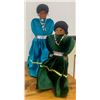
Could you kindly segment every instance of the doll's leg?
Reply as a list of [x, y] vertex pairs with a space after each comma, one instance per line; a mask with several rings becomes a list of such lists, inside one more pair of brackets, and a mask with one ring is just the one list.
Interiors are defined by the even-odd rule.
[[68, 82], [66, 78], [64, 77], [60, 77], [54, 73], [49, 72], [49, 75], [48, 75], [51, 80], [53, 85], [54, 91], [55, 96], [59, 97], [63, 97], [67, 96], [68, 90]]
[[[68, 79], [66, 79], [66, 78], [62, 76], [60, 80], [60, 85], [61, 93], [61, 97], [63, 97], [67, 96], [68, 90]], [[68, 67], [68, 61], [65, 61], [63, 67], [63, 74], [67, 75]]]
[[53, 85], [54, 92], [55, 96], [60, 97], [61, 95], [60, 82], [60, 77], [54, 73], [53, 72], [49, 72], [48, 75]]
[[39, 91], [40, 90], [45, 90], [53, 88], [52, 87], [52, 83], [49, 77], [48, 76], [47, 72], [48, 72], [46, 68], [41, 68], [40, 66], [38, 73], [37, 82]]
[[55, 96], [60, 97], [66, 97], [68, 92], [68, 81], [62, 77], [61, 77], [56, 80], [54, 88]]
[[66, 78], [62, 77], [60, 80], [60, 87], [61, 91], [60, 89], [61, 93], [60, 95], [62, 96], [60, 97], [66, 97], [68, 93], [68, 89], [69, 91], [68, 86], [68, 80]]

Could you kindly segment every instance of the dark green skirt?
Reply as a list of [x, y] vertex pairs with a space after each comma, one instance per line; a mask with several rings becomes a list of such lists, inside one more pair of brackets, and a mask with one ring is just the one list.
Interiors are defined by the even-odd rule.
[[68, 90], [68, 83], [67, 76], [68, 64], [68, 60], [66, 61], [62, 55], [62, 57], [56, 56], [52, 56], [54, 57], [51, 57], [43, 63], [40, 67], [38, 72], [37, 83], [37, 88], [40, 90], [52, 89], [50, 88], [54, 89], [54, 91], [55, 95], [59, 97], [63, 97], [67, 96]]

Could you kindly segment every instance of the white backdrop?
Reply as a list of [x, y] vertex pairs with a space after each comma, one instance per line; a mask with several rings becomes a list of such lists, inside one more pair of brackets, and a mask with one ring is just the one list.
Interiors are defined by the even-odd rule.
[[31, 30], [31, 21], [33, 18], [37, 18], [38, 16], [36, 12], [36, 9], [37, 5], [41, 4], [42, 3], [47, 4], [49, 7], [49, 11], [50, 9], [48, 16], [49, 17], [53, 19], [54, 21], [55, 22], [61, 20], [63, 20], [67, 22], [69, 26], [69, 35], [75, 35], [75, 2], [26, 2], [25, 5], [25, 61], [27, 60], [28, 54], [31, 44], [32, 40], [34, 37], [34, 36]]

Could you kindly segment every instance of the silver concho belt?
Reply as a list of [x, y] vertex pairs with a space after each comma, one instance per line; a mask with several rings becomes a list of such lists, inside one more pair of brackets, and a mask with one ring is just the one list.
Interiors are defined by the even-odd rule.
[[39, 35], [35, 37], [38, 39], [46, 39], [47, 35], [41, 36], [43, 35]]
[[53, 50], [53, 55], [58, 56], [63, 56], [63, 53], [62, 52], [54, 51]]

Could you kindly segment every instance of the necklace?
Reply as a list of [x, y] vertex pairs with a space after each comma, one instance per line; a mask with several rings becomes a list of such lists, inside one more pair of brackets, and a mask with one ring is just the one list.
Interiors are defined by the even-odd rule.
[[64, 34], [58, 43], [57, 41], [55, 33], [54, 35], [54, 39], [56, 44], [59, 46], [62, 40], [63, 40], [65, 36]]
[[46, 31], [45, 25], [46, 23], [46, 19], [40, 19], [40, 23], [42, 27], [43, 31]]

